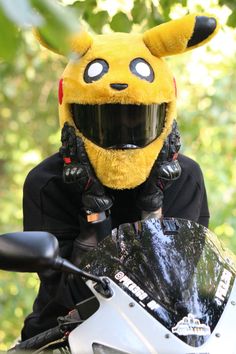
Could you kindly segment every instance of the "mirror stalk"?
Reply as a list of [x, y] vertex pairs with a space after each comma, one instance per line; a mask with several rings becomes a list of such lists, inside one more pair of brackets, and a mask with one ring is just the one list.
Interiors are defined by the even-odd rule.
[[109, 282], [108, 279], [97, 276], [86, 272], [77, 267], [73, 264], [67, 260], [63, 258], [58, 256], [55, 260], [55, 262], [52, 269], [65, 272], [79, 275], [80, 276], [93, 281], [97, 283], [97, 285], [95, 289], [103, 296], [108, 298], [112, 296], [112, 292], [109, 286]]

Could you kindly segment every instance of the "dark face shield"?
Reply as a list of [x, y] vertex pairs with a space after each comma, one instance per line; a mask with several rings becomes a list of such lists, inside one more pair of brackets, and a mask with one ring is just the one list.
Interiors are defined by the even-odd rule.
[[76, 126], [85, 137], [97, 145], [103, 148], [123, 149], [144, 147], [156, 139], [162, 132], [165, 123], [166, 109], [167, 103], [161, 103], [163, 104], [139, 105], [112, 104], [96, 105], [89, 105], [71, 104], [71, 111], [74, 122]]

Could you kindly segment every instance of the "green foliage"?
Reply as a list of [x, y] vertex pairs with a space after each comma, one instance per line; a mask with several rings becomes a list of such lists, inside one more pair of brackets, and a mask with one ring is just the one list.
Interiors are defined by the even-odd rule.
[[[4, 212], [1, 216], [2, 231], [9, 231], [9, 227], [15, 229], [22, 218], [21, 213], [21, 193], [20, 184], [22, 188], [25, 175], [42, 157], [50, 154], [58, 148], [60, 141], [58, 128], [57, 107], [55, 103], [57, 100], [57, 84], [60, 74], [63, 70], [63, 61], [58, 61], [58, 57], [47, 53], [46, 51], [39, 51], [38, 46], [31, 33], [25, 33], [22, 51], [18, 56], [15, 65], [4, 63], [0, 66], [1, 84], [2, 89], [0, 93], [0, 112], [1, 116], [0, 125], [0, 129], [5, 133], [0, 136], [0, 143], [1, 179], [0, 181], [1, 191], [6, 190], [1, 198], [2, 206]], [[9, 178], [12, 190], [6, 189], [9, 184]], [[47, 131], [49, 138], [45, 139], [45, 131]], [[12, 195], [16, 196], [12, 202]]]
[[131, 28], [132, 28], [132, 24], [129, 20], [128, 16], [124, 13], [123, 12], [119, 12], [115, 15], [114, 15], [110, 23], [110, 26], [113, 31], [118, 32], [130, 32]]
[[133, 23], [138, 24], [140, 24], [146, 17], [148, 12], [147, 7], [145, 1], [139, 0], [135, 0], [134, 5], [131, 11], [131, 14], [133, 19]]
[[234, 0], [219, 0], [219, 5], [221, 6], [225, 5], [231, 9], [232, 10], [236, 9], [236, 4]]
[[0, 22], [1, 26], [0, 47], [0, 57], [4, 58], [6, 60], [10, 60], [14, 58], [19, 42], [18, 43], [19, 36], [19, 32], [16, 25], [8, 18], [6, 16], [4, 12], [0, 6]]
[[108, 16], [109, 18], [107, 11], [100, 11], [94, 14], [90, 14], [88, 17], [88, 21], [91, 27], [95, 32], [99, 34], [102, 33], [102, 29], [104, 25], [108, 22]]
[[76, 15], [69, 9], [58, 5], [57, 1], [37, 0], [22, 0], [18, 3], [16, 8], [14, 3], [4, 0], [0, 0], [0, 25], [3, 32], [0, 41], [0, 56], [6, 60], [13, 60], [16, 56], [18, 47], [19, 47], [22, 41], [22, 36], [17, 26], [24, 28], [31, 26], [37, 27], [44, 38], [45, 42], [49, 44], [55, 51], [63, 54], [67, 54], [69, 49], [67, 39], [70, 34], [79, 31], [78, 21]]
[[38, 280], [36, 275], [25, 276], [25, 274], [13, 273], [9, 273], [0, 271], [0, 311], [1, 315], [0, 338], [0, 350], [5, 351], [10, 347], [15, 339], [19, 337], [19, 328], [21, 328], [25, 317], [26, 317], [29, 312], [30, 304], [32, 304], [35, 297], [35, 294], [38, 288]]
[[55, 51], [64, 54], [68, 54], [69, 50], [67, 38], [71, 33], [78, 32], [79, 28], [77, 19], [73, 12], [67, 9], [57, 5], [57, 3], [55, 2], [44, 0], [30, 0], [35, 9], [37, 9], [43, 18], [42, 23], [38, 26], [40, 34], [42, 35], [46, 42], [50, 47], [55, 49]]
[[[236, 109], [235, 98], [235, 86], [236, 76], [234, 59], [235, 53], [234, 49], [231, 56], [226, 56], [222, 47], [222, 53], [217, 50], [210, 51], [206, 48], [202, 48], [195, 52], [184, 55], [186, 62], [184, 76], [182, 70], [183, 58], [178, 57], [175, 61], [175, 71], [178, 84], [180, 90], [179, 101], [179, 121], [183, 139], [183, 150], [188, 155], [193, 157], [201, 166], [203, 170], [206, 183], [211, 214], [211, 220], [210, 227], [224, 242], [232, 251], [236, 252], [236, 206], [235, 202], [236, 198], [236, 177], [234, 165], [236, 153], [236, 146], [235, 113]], [[232, 40], [235, 41], [235, 35]]]
[[[20, 231], [22, 227], [22, 187], [27, 173], [31, 169], [45, 157], [50, 155], [59, 149], [60, 139], [57, 106], [57, 83], [63, 70], [64, 64], [63, 59], [59, 60], [57, 55], [50, 54], [45, 50], [40, 50], [31, 33], [25, 32], [22, 48], [14, 64], [5, 62], [0, 65], [1, 86], [0, 99], [0, 130], [5, 133], [0, 135], [0, 190], [1, 200], [0, 211], [1, 215], [0, 222], [0, 233], [14, 231]], [[0, 332], [0, 350], [6, 350], [18, 335], [24, 318], [30, 311], [36, 291], [37, 283], [35, 276], [30, 275], [12, 274], [0, 271], [0, 317], [1, 321]], [[16, 288], [18, 289], [14, 295], [11, 291]]]
[[228, 26], [233, 27], [235, 27], [236, 19], [236, 10], [234, 10], [229, 17], [227, 22]]
[[[65, 0], [55, 0], [51, 1], [43, 0], [21, 0], [18, 5], [17, 12], [17, 16], [15, 16], [16, 9], [13, 3], [6, 0], [0, 0], [0, 25], [2, 30], [2, 34], [0, 38], [0, 56], [6, 60], [14, 60], [22, 41], [22, 35], [18, 28], [25, 28], [30, 25], [37, 27], [44, 40], [56, 51], [65, 54], [69, 53], [66, 40], [69, 34], [79, 30], [79, 24], [82, 21], [86, 22], [94, 32], [101, 33], [108, 28], [113, 31], [128, 32], [132, 30], [134, 25], [139, 25], [139, 30], [149, 28], [171, 19], [176, 7], [181, 8], [183, 12], [187, 13], [189, 4], [187, 0], [159, 0], [157, 5], [151, 0], [134, 0], [131, 11], [127, 13], [118, 9], [117, 13], [110, 15], [108, 10], [98, 8], [102, 5], [102, 1], [92, 0], [86, 0], [75, 1], [71, 4], [67, 6], [59, 6], [60, 2], [63, 4]], [[225, 6], [230, 11], [227, 24], [232, 27], [236, 27], [236, 4], [234, 0], [218, 0], [220, 6]], [[196, 11], [202, 11], [207, 10], [203, 5], [196, 2], [195, 6], [191, 6]], [[116, 0], [118, 3], [123, 1]]]
[[[22, 188], [27, 172], [43, 159], [58, 150], [60, 143], [60, 135], [57, 108], [57, 83], [67, 60], [39, 47], [30, 31], [24, 29], [27, 21], [38, 27], [45, 38], [55, 49], [61, 50], [60, 38], [86, 22], [95, 33], [114, 31], [142, 31], [188, 11], [203, 10], [207, 12], [216, 11], [219, 15], [226, 11], [229, 26], [236, 27], [236, 4], [234, 0], [220, 0], [218, 5], [213, 0], [210, 8], [204, 7], [203, 2], [182, 1], [160, 0], [156, 6], [151, 0], [135, 0], [130, 8], [125, 7], [124, 1], [113, 1], [117, 6], [115, 10], [110, 8], [108, 2], [95, 0], [77, 1], [65, 7], [55, 8], [56, 1], [21, 1], [28, 7], [27, 16], [23, 8], [17, 7], [17, 22], [6, 11], [6, 5], [12, 2], [0, 0], [0, 57], [4, 59], [0, 63], [1, 90], [0, 95], [0, 173], [0, 194], [1, 198], [0, 211], [0, 233], [22, 230]], [[236, 38], [232, 31], [226, 25], [221, 34], [207, 47], [168, 60], [177, 79], [179, 95], [179, 121], [183, 142], [182, 151], [197, 160], [203, 169], [207, 188], [211, 215], [211, 229], [236, 253], [236, 171], [234, 166], [236, 151], [235, 115], [236, 111], [235, 94], [236, 70], [234, 45]], [[38, 284], [36, 276], [0, 272], [0, 351], [5, 350], [19, 334], [25, 315], [30, 312]]]

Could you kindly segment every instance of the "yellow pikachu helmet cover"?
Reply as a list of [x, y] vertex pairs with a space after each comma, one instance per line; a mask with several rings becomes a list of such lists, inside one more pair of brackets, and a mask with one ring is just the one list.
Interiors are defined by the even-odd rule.
[[[174, 78], [162, 57], [186, 52], [208, 42], [217, 32], [219, 28], [217, 21], [213, 16], [198, 14], [192, 14], [177, 20], [173, 20], [155, 27], [142, 34], [115, 33], [111, 34], [90, 36], [87, 32], [80, 33], [71, 39], [71, 50], [75, 54], [66, 67], [59, 84], [59, 113], [61, 127], [66, 122], [75, 127], [78, 135], [83, 139], [88, 156], [97, 176], [104, 186], [115, 189], [135, 188], [146, 180], [167, 136], [170, 132], [173, 121], [176, 117], [176, 90]], [[42, 38], [38, 37], [41, 44], [48, 47]]]

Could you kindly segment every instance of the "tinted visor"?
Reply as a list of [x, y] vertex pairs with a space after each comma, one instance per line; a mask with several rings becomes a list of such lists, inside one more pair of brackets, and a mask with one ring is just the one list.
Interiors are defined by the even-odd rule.
[[97, 145], [104, 148], [124, 149], [131, 148], [143, 147], [147, 145], [157, 138], [162, 132], [165, 123], [166, 107], [167, 103], [161, 103], [163, 104], [139, 105], [108, 104], [100, 105], [89, 105], [71, 104], [71, 111], [75, 125], [85, 137]]

